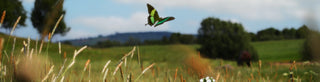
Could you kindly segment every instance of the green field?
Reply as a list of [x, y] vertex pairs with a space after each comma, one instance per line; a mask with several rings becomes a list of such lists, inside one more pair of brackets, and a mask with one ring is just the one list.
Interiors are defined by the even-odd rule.
[[[108, 82], [121, 81], [125, 80], [125, 77], [131, 75], [131, 81], [137, 80], [139, 82], [150, 82], [148, 81], [161, 82], [176, 81], [185, 80], [188, 82], [194, 82], [199, 81], [199, 77], [210, 76], [219, 79], [218, 82], [229, 81], [286, 81], [290, 79], [282, 74], [289, 72], [290, 65], [274, 65], [269, 62], [287, 62], [291, 60], [297, 60], [297, 62], [301, 59], [300, 52], [302, 44], [304, 40], [282, 40], [280, 41], [252, 42], [259, 55], [259, 58], [262, 62], [262, 66], [260, 72], [258, 62], [252, 62], [253, 66], [251, 68], [245, 67], [237, 67], [236, 62], [217, 59], [200, 58], [196, 50], [200, 45], [154, 45], [138, 46], [134, 52], [133, 57], [127, 56], [127, 61], [123, 60], [122, 68], [113, 75], [114, 72], [122, 57], [133, 49], [133, 46], [125, 47], [115, 47], [102, 49], [94, 48], [85, 48], [76, 58], [75, 64], [70, 69], [66, 71], [65, 75], [63, 76], [65, 81], [81, 81], [81, 76], [83, 81], [87, 81], [89, 80], [94, 82], [98, 81], [102, 81], [103, 75], [101, 71], [107, 61], [112, 60], [109, 66], [106, 79]], [[62, 45], [61, 48], [62, 54], [57, 53], [59, 52], [58, 44], [52, 42], [49, 46], [47, 51], [47, 44], [43, 44], [42, 53], [38, 54], [35, 54], [32, 60], [36, 60], [37, 56], [41, 56], [40, 59], [45, 62], [44, 67], [40, 68], [38, 78], [34, 81], [41, 81], [49, 71], [50, 67], [54, 65], [53, 73], [49, 75], [49, 78], [56, 77], [63, 65], [64, 58], [62, 53], [66, 52], [66, 57], [67, 61], [64, 67], [70, 64], [72, 60], [74, 51], [79, 49], [82, 47], [75, 47], [68, 45]], [[304, 74], [306, 72], [315, 71], [316, 73], [320, 72], [314, 66], [319, 66], [314, 64], [310, 65], [298, 65], [293, 71], [297, 80], [307, 81], [312, 80], [319, 80], [316, 78], [312, 78], [312, 75]], [[21, 52], [22, 47], [22, 42], [27, 40], [22, 38], [18, 38], [15, 44], [14, 55], [12, 55], [17, 59], [14, 59], [19, 70], [19, 62], [24, 60], [24, 52]], [[1, 81], [8, 81], [13, 75], [15, 66], [9, 64], [10, 54], [2, 55], [3, 66], [7, 66], [8, 71], [6, 76], [1, 76]], [[11, 53], [13, 41], [13, 36], [9, 41], [7, 35], [0, 35], [0, 37], [6, 38], [3, 51]], [[30, 50], [33, 49], [38, 52], [41, 41], [39, 41], [36, 47], [36, 41], [30, 41]], [[142, 70], [148, 67], [148, 66], [155, 62], [155, 65], [145, 73], [141, 74]], [[83, 71], [85, 64], [88, 59], [90, 59], [90, 63], [89, 70]], [[27, 71], [28, 68], [20, 68], [20, 70]], [[141, 65], [138, 63], [138, 54], [140, 58]], [[36, 67], [39, 65], [32, 66], [28, 69], [34, 69], [31, 67]], [[175, 75], [175, 70], [178, 70], [176, 77]], [[62, 80], [62, 75], [57, 78]], [[142, 76], [138, 79], [136, 78], [140, 76]], [[226, 66], [232, 66], [230, 67], [224, 67]], [[52, 79], [48, 79], [50, 82]]]
[[259, 59], [263, 61], [287, 61], [287, 62], [291, 60], [297, 60], [297, 61], [301, 60], [301, 53], [302, 47], [304, 40], [300, 39], [301, 40], [289, 40], [273, 41], [255, 42], [252, 43], [252, 44], [257, 51], [259, 55]]

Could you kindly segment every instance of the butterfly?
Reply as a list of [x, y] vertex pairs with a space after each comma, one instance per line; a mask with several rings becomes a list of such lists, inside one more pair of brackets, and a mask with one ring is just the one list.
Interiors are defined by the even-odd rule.
[[165, 22], [170, 21], [176, 19], [173, 17], [167, 17], [163, 18], [159, 17], [158, 13], [154, 7], [147, 3], [148, 12], [149, 14], [148, 19], [148, 23], [144, 25], [148, 25], [153, 26], [155, 27], [164, 23]]

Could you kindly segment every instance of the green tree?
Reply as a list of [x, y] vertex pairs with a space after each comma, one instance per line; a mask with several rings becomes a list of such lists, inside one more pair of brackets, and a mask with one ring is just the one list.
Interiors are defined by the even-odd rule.
[[250, 52], [251, 54], [256, 56], [252, 56], [254, 60], [255, 60], [259, 59], [255, 51], [249, 43], [250, 42], [250, 38], [248, 33], [244, 31], [244, 29], [242, 25], [238, 23], [234, 23], [230, 21], [224, 21], [217, 18], [211, 17], [205, 19], [201, 22], [201, 26], [198, 31], [198, 41], [201, 46], [202, 47], [198, 50], [202, 53], [201, 54], [211, 58], [219, 58], [231, 60], [235, 60], [239, 58], [240, 52], [241, 52], [245, 50]]
[[172, 33], [169, 38], [170, 43], [175, 44], [180, 43], [180, 38], [181, 34], [179, 33]]
[[161, 40], [163, 44], [169, 44], [169, 39], [165, 36], [163, 36]]
[[257, 35], [257, 36], [260, 41], [273, 40], [278, 40], [282, 39], [281, 32], [278, 30], [272, 27], [265, 29], [258, 32]]
[[[50, 33], [51, 33], [53, 29], [55, 24], [61, 15], [65, 14], [66, 12], [67, 11], [63, 10], [63, 4], [64, 0], [36, 0], [34, 4], [34, 8], [31, 15], [32, 16], [31, 19], [33, 25], [37, 30], [40, 35], [41, 33], [41, 39], [42, 39]], [[64, 20], [62, 19], [57, 28], [54, 34], [59, 34], [66, 35], [64, 34], [70, 30], [70, 27], [67, 27], [67, 26]]]
[[251, 41], [257, 41], [258, 39], [256, 35], [257, 34], [255, 34], [251, 32], [249, 32], [249, 34]]
[[117, 46], [120, 46], [122, 44], [118, 41], [115, 41], [108, 40], [100, 42], [99, 42], [95, 45], [93, 46], [96, 47], [101, 48], [105, 48]]
[[290, 28], [284, 28], [282, 31], [282, 35], [284, 39], [295, 39], [296, 38], [296, 34], [297, 30], [293, 28], [288, 29]]
[[320, 33], [318, 31], [310, 30], [309, 31], [305, 31], [308, 33], [306, 37], [306, 41], [304, 42], [301, 55], [302, 55], [302, 60], [317, 61], [319, 61], [320, 55], [319, 56], [320, 52], [319, 50], [320, 48]]
[[182, 34], [179, 39], [180, 39], [180, 43], [185, 44], [191, 44], [195, 43], [196, 39], [195, 39], [194, 35], [188, 34]]
[[298, 28], [296, 35], [297, 38], [306, 38], [308, 33], [309, 29], [306, 25], [302, 25], [302, 26]]
[[25, 21], [26, 17], [27, 19], [26, 12], [23, 7], [21, 1], [22, 0], [0, 0], [1, 4], [0, 2], [0, 16], [2, 16], [2, 12], [5, 11], [6, 11], [6, 15], [2, 25], [1, 26], [7, 29], [13, 28], [14, 24], [19, 16], [21, 16], [21, 18], [18, 24], [20, 26], [26, 26]]
[[141, 44], [141, 40], [137, 38], [130, 37], [124, 44], [124, 45], [129, 46], [133, 46], [140, 45]]

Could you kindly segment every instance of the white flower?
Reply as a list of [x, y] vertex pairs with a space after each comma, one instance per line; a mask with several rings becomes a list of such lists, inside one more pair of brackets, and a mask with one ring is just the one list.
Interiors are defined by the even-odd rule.
[[288, 73], [283, 73], [283, 76], [288, 76]]
[[206, 78], [202, 78], [201, 77], [200, 82], [215, 82], [215, 79], [211, 78], [213, 77], [208, 77], [208, 75]]

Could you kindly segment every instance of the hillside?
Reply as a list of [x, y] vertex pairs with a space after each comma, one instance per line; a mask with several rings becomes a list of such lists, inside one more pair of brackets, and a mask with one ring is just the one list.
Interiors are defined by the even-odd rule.
[[[199, 80], [199, 74], [202, 71], [206, 71], [210, 73], [215, 77], [221, 75], [219, 82], [222, 81], [248, 81], [248, 79], [263, 81], [264, 80], [279, 82], [288, 81], [287, 77], [282, 76], [282, 74], [288, 72], [289, 65], [278, 66], [267, 63], [270, 62], [288, 61], [293, 57], [299, 59], [299, 50], [301, 45], [304, 40], [283, 40], [279, 41], [274, 41], [256, 42], [252, 43], [257, 50], [263, 63], [260, 72], [257, 62], [253, 62], [251, 69], [244, 67], [237, 67], [235, 61], [229, 61], [218, 59], [214, 59], [200, 58], [197, 54], [196, 50], [200, 45], [150, 45], [138, 46], [134, 54], [133, 58], [127, 57], [128, 58], [122, 66], [122, 72], [114, 72], [117, 66], [124, 55], [132, 50], [133, 46], [126, 47], [98, 48], [86, 48], [76, 57], [74, 65], [69, 70], [64, 77], [66, 81], [73, 81], [80, 82], [80, 77], [86, 81], [90, 79], [93, 81], [101, 81], [102, 78], [101, 71], [107, 61], [112, 60], [108, 68], [110, 71], [108, 72], [107, 81], [113, 82], [116, 81], [120, 81], [123, 76], [122, 74], [132, 74], [134, 79], [136, 79], [142, 71], [141, 69], [145, 68], [154, 63], [155, 63], [155, 66], [149, 69], [139, 80], [144, 82], [153, 81], [163, 82], [168, 80], [173, 81], [177, 74], [179, 74], [179, 78], [183, 78], [187, 81], [194, 82]], [[48, 56], [49, 59], [40, 62], [48, 61], [50, 62], [46, 68], [48, 71], [51, 65], [55, 65], [53, 73], [58, 74], [59, 70], [63, 65], [64, 55], [58, 53], [58, 45], [53, 43], [48, 46], [45, 43], [42, 50], [42, 53], [37, 56]], [[293, 71], [295, 75], [300, 77], [304, 81], [312, 79], [317, 80], [317, 78], [310, 78], [304, 74], [305, 72], [314, 71], [318, 73], [319, 71], [311, 65], [297, 65], [297, 70]], [[68, 45], [62, 45], [61, 48], [62, 52], [66, 52], [66, 57], [67, 61], [65, 66], [71, 63], [74, 50], [78, 50], [81, 48]], [[22, 41], [28, 41], [22, 38], [17, 38], [15, 46], [15, 57], [24, 56], [20, 51], [22, 47]], [[5, 45], [9, 45], [3, 49], [10, 54], [13, 42], [11, 36], [11, 40], [6, 40]], [[30, 48], [36, 51], [39, 49], [40, 41], [37, 46], [35, 41], [31, 41]], [[90, 61], [90, 65], [88, 71], [83, 71], [86, 61]], [[10, 65], [5, 62], [10, 58], [3, 55], [3, 59], [5, 65]], [[22, 68], [19, 70], [28, 71], [33, 66], [29, 66], [29, 68]], [[138, 62], [138, 53], [141, 59], [142, 67]], [[2, 37], [8, 39], [8, 35], [0, 35]], [[8, 68], [9, 71], [13, 71], [13, 68]], [[14, 61], [22, 61], [21, 59], [17, 59]], [[5, 79], [11, 79], [12, 75]], [[45, 70], [39, 73], [46, 73]], [[79, 75], [85, 73], [83, 77]], [[230, 66], [227, 68], [223, 67], [225, 66]], [[86, 74], [91, 70], [90, 74]], [[193, 57], [189, 58], [191, 54]], [[35, 56], [32, 60], [37, 58]], [[228, 68], [228, 71], [224, 70]], [[114, 75], [111, 73], [117, 73]], [[42, 78], [45, 76], [39, 76]], [[52, 79], [52, 76], [48, 77]], [[253, 75], [255, 79], [252, 79]]]
[[137, 39], [141, 41], [148, 40], [160, 40], [164, 37], [171, 37], [169, 36], [173, 33], [169, 32], [133, 32], [131, 33], [117, 33], [112, 35], [102, 36], [102, 35], [95, 37], [86, 38], [70, 40], [66, 40], [63, 42], [69, 42], [73, 45], [76, 46], [91, 45], [95, 45], [97, 42], [109, 40], [114, 41], [118, 41], [122, 43], [126, 42], [127, 41], [131, 38], [133, 39]]

